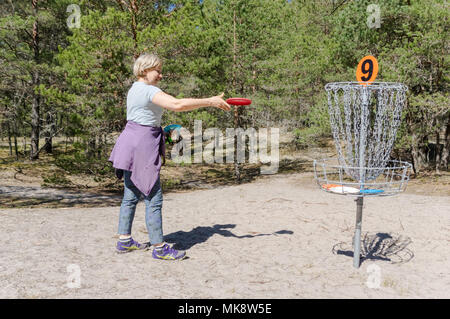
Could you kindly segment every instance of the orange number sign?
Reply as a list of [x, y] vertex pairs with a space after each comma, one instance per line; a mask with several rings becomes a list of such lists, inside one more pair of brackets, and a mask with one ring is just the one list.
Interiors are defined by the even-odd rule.
[[357, 81], [361, 83], [362, 84], [370, 84], [376, 79], [378, 71], [378, 63], [375, 57], [369, 55], [360, 60], [356, 71], [356, 75]]

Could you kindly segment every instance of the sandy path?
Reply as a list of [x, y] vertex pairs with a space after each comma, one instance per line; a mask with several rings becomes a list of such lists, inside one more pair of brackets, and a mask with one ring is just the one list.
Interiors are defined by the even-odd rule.
[[[16, 209], [0, 210], [2, 241], [3, 245], [0, 251], [0, 298], [450, 298], [450, 196], [424, 196], [405, 193], [394, 197], [365, 199], [362, 232], [367, 235], [365, 242], [369, 255], [358, 270], [352, 267], [351, 247], [356, 207], [353, 198], [325, 193], [317, 189], [310, 173], [266, 177], [250, 184], [184, 193], [165, 194], [163, 211], [165, 239], [180, 248], [187, 249], [189, 258], [178, 263], [153, 260], [149, 251], [119, 255], [115, 253], [118, 207], [47, 209]], [[144, 205], [139, 203], [132, 235], [139, 241], [148, 241], [144, 223]], [[76, 274], [77, 266], [80, 271], [80, 287], [69, 288], [68, 283]]]
[[18, 198], [40, 199], [44, 201], [49, 201], [53, 202], [58, 201], [62, 202], [68, 205], [85, 204], [93, 204], [105, 202], [121, 202], [121, 196], [117, 195], [102, 195], [74, 190], [47, 188], [43, 188], [40, 186], [16, 186], [18, 185], [11, 186], [7, 186], [0, 186], [0, 199], [13, 197]]

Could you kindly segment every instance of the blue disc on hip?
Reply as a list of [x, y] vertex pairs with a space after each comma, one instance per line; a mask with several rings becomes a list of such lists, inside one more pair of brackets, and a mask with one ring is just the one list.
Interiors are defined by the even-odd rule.
[[181, 125], [175, 124], [171, 124], [167, 126], [164, 129], [165, 132], [167, 133], [171, 131], [172, 130], [181, 129]]

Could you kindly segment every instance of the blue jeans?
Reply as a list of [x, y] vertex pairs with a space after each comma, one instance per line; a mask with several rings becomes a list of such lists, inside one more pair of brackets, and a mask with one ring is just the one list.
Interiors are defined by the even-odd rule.
[[145, 215], [145, 220], [151, 244], [163, 243], [162, 219], [162, 215], [161, 213], [163, 200], [161, 187], [159, 177], [149, 195], [145, 196], [138, 190], [131, 180], [131, 171], [124, 171], [124, 195], [120, 209], [118, 231], [119, 235], [131, 235], [131, 230], [137, 204], [139, 201], [141, 196], [144, 196], [145, 206], [146, 206]]

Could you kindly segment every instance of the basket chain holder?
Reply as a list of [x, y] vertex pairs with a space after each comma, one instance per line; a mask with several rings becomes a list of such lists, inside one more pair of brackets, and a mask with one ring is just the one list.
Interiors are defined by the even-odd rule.
[[357, 206], [355, 231], [353, 241], [354, 254], [353, 261], [355, 269], [360, 267], [361, 232], [363, 203], [364, 196], [383, 196], [394, 195], [405, 190], [409, 177], [412, 165], [406, 162], [390, 160], [390, 156], [401, 120], [402, 111], [405, 106], [407, 87], [400, 83], [376, 82], [369, 83], [351, 82], [328, 83], [325, 87], [328, 97], [328, 108], [331, 127], [337, 153], [337, 159], [330, 159], [314, 160], [314, 167], [315, 179], [322, 190], [336, 194], [356, 196], [356, 202]]

